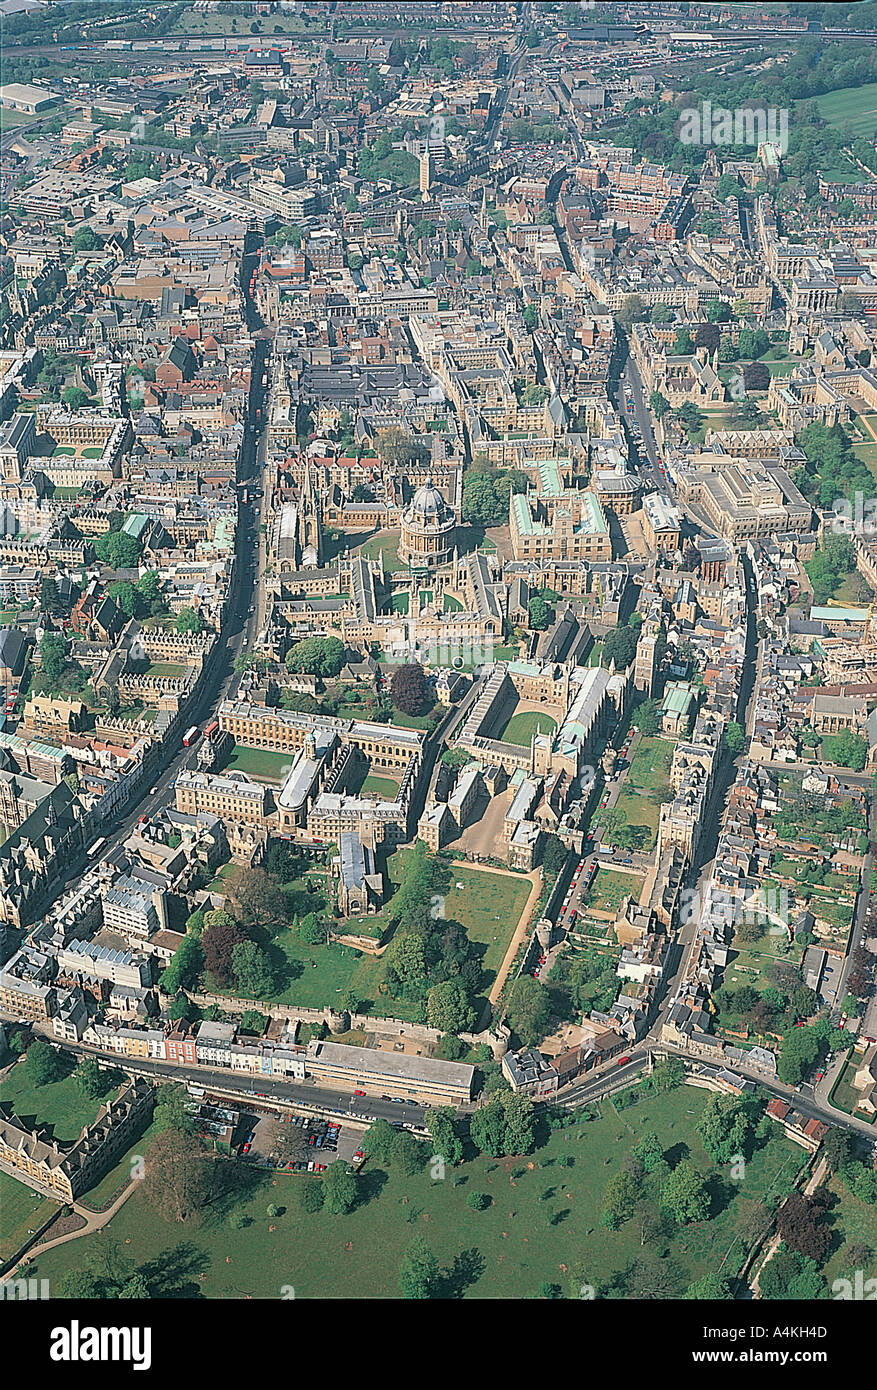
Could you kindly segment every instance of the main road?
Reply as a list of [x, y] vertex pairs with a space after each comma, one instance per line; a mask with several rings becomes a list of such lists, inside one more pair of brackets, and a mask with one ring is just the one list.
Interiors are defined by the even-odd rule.
[[[223, 700], [234, 696], [241, 678], [234, 665], [241, 653], [253, 647], [259, 614], [250, 614], [260, 571], [257, 560], [259, 549], [259, 508], [250, 485], [246, 504], [239, 487], [235, 558], [222, 628], [199, 690], [186, 711], [185, 723], [189, 725], [211, 720]], [[131, 804], [106, 835], [107, 845], [104, 853], [125, 841], [142, 817], [151, 815], [171, 799], [173, 784], [181, 770], [197, 766], [198, 745], [183, 747], [180, 734], [164, 752], [160, 772], [154, 777], [149, 791]], [[261, 484], [261, 469], [264, 462], [265, 438], [263, 375], [268, 343], [256, 337], [248, 404], [248, 419], [237, 472], [238, 484]], [[61, 885], [79, 876], [83, 868], [73, 864]], [[248, 298], [247, 309], [251, 330], [255, 323], [253, 305]], [[262, 412], [260, 427], [249, 428], [256, 420], [258, 411]], [[252, 258], [252, 253], [245, 258], [245, 266]]]
[[[55, 1045], [80, 1057], [94, 1057], [104, 1065], [117, 1065], [121, 1071], [150, 1078], [157, 1083], [191, 1084], [211, 1094], [220, 1095], [237, 1101], [243, 1110], [267, 1109], [271, 1104], [328, 1111], [367, 1125], [378, 1118], [405, 1123], [421, 1128], [425, 1125], [425, 1105], [375, 1096], [353, 1096], [351, 1092], [320, 1086], [315, 1079], [299, 1082], [281, 1081], [262, 1076], [243, 1075], [230, 1070], [183, 1066], [158, 1060], [138, 1058], [108, 1058], [105, 1052], [82, 1043], [72, 1043], [55, 1038], [48, 1027], [31, 1023], [34, 1034], [44, 1037]], [[13, 1022], [13, 1015], [0, 1011], [0, 1021]]]

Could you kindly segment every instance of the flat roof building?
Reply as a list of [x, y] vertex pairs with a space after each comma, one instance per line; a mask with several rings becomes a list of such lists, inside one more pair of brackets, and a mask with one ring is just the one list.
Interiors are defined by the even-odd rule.
[[0, 87], [0, 105], [8, 109], [12, 109], [28, 114], [34, 114], [51, 106], [57, 99], [53, 92], [28, 84], [11, 83]]
[[307, 1046], [307, 1071], [310, 1076], [325, 1079], [342, 1087], [365, 1090], [372, 1094], [383, 1089], [405, 1098], [434, 1099], [444, 1103], [463, 1103], [470, 1100], [474, 1075], [474, 1066], [404, 1053], [388, 1052], [381, 1049], [355, 1047], [313, 1039]]

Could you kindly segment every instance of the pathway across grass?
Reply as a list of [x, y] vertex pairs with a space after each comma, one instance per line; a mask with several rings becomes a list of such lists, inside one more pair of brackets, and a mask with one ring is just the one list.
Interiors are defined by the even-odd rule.
[[[687, 1146], [695, 1166], [714, 1181], [714, 1219], [673, 1230], [659, 1246], [677, 1272], [679, 1291], [708, 1271], [735, 1272], [746, 1250], [736, 1231], [748, 1199], [763, 1197], [792, 1178], [807, 1156], [775, 1129], [749, 1162], [744, 1186], [723, 1181], [701, 1146], [695, 1127], [709, 1096], [701, 1091], [683, 1086], [674, 1092], [648, 1098], [618, 1114], [605, 1102], [603, 1117], [552, 1133], [539, 1151], [520, 1159], [496, 1160], [480, 1155], [434, 1181], [429, 1166], [411, 1178], [369, 1162], [360, 1181], [364, 1195], [360, 1206], [346, 1217], [301, 1213], [297, 1199], [302, 1175], [251, 1175], [221, 1207], [206, 1213], [197, 1228], [162, 1220], [137, 1189], [103, 1232], [46, 1252], [29, 1267], [29, 1275], [49, 1278], [56, 1290], [67, 1271], [86, 1267], [113, 1243], [138, 1265], [150, 1261], [156, 1279], [173, 1267], [176, 1283], [164, 1293], [215, 1298], [278, 1298], [283, 1286], [294, 1286], [297, 1298], [399, 1298], [398, 1271], [406, 1249], [422, 1236], [447, 1271], [466, 1250], [468, 1276], [458, 1278], [457, 1293], [468, 1297], [530, 1299], [547, 1282], [569, 1297], [573, 1278], [603, 1286], [643, 1254], [638, 1223], [631, 1218], [615, 1233], [601, 1225], [603, 1191], [638, 1135], [652, 1128], [675, 1163]], [[466, 1198], [483, 1192], [490, 1200], [486, 1210], [474, 1212]], [[282, 1210], [278, 1218], [265, 1216], [271, 1202]]]
[[15, 1255], [28, 1238], [29, 1233], [36, 1230], [46, 1222], [51, 1214], [58, 1209], [58, 1204], [36, 1192], [4, 1172], [0, 1172], [0, 1259], [3, 1264]]

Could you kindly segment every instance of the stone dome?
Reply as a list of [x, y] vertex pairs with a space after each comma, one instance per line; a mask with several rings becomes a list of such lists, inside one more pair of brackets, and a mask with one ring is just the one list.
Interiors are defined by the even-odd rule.
[[449, 509], [441, 493], [429, 478], [415, 493], [410, 504], [409, 510], [412, 517], [424, 522], [441, 522], [445, 520]]
[[398, 554], [401, 563], [431, 568], [449, 561], [453, 552], [456, 529], [456, 518], [453, 510], [429, 476], [424, 485], [417, 489], [401, 516], [401, 532]]

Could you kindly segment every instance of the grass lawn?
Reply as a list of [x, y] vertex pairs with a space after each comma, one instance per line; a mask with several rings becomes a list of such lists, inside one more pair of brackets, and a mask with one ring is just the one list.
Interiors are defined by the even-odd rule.
[[876, 479], [877, 477], [877, 443], [866, 443], [856, 444], [853, 449], [855, 455], [869, 470]]
[[528, 748], [533, 734], [540, 731], [544, 734], [553, 732], [557, 727], [556, 720], [548, 713], [537, 711], [516, 711], [511, 716], [497, 736], [500, 740]]
[[482, 967], [495, 977], [521, 916], [530, 891], [530, 882], [514, 875], [501, 875], [463, 867], [455, 862], [451, 867], [452, 885], [444, 900], [444, 914], [447, 919], [461, 921], [472, 941], [486, 945], [482, 960]]
[[90, 446], [82, 449], [82, 457], [87, 458], [96, 458], [101, 457], [104, 451], [100, 447]]
[[292, 765], [293, 757], [292, 753], [281, 753], [260, 749], [254, 749], [235, 744], [223, 770], [240, 771], [257, 778], [279, 782]]
[[[3, 1081], [3, 1098], [20, 1118], [34, 1118], [37, 1124], [52, 1126], [55, 1139], [66, 1142], [77, 1139], [83, 1127], [93, 1122], [100, 1105], [100, 1100], [83, 1097], [69, 1073], [53, 1083], [38, 1085], [31, 1078], [26, 1057], [14, 1065]], [[67, 1062], [68, 1054], [59, 1054], [62, 1062]]]
[[4, 1172], [0, 1172], [0, 1211], [2, 1215], [2, 1225], [0, 1229], [0, 1264], [9, 1259], [17, 1252], [28, 1237], [29, 1231], [38, 1229], [60, 1205], [33, 1190]]
[[[276, 962], [282, 957], [281, 972], [286, 981], [285, 988], [271, 995], [271, 1003], [295, 1004], [309, 1008], [338, 1007], [338, 995], [351, 987], [359, 955], [353, 948], [333, 943], [329, 945], [311, 945], [303, 943], [294, 929], [283, 929], [275, 935], [272, 942], [271, 953]], [[236, 986], [231, 993], [243, 994]]]
[[76, 450], [74, 446], [57, 445], [53, 451], [52, 457], [61, 456], [75, 456]]
[[617, 912], [624, 897], [631, 896], [638, 902], [644, 880], [639, 876], [617, 871], [600, 868], [589, 893], [589, 906], [601, 911]]
[[36, 114], [30, 113], [2, 107], [0, 111], [0, 130], [5, 131], [14, 127], [28, 124], [42, 117], [50, 115], [57, 109], [57, 103]]
[[412, 729], [425, 730], [430, 727], [430, 719], [436, 707], [435, 706], [420, 716], [406, 714], [394, 707], [391, 712], [391, 721], [394, 726]]
[[463, 604], [450, 593], [443, 594], [443, 611], [447, 612], [462, 611]]
[[391, 778], [369, 774], [364, 780], [360, 789], [360, 794], [373, 794], [391, 801], [396, 799], [399, 789], [399, 783]]
[[[643, 827], [649, 832], [642, 844], [642, 849], [647, 853], [656, 845], [659, 820], [659, 804], [649, 797], [632, 794], [625, 789], [619, 797], [615, 808], [623, 814], [628, 825]], [[603, 841], [612, 844], [612, 832], [603, 832]]]
[[[396, 999], [382, 989], [385, 968], [383, 958], [362, 953], [339, 943], [311, 945], [302, 942], [294, 930], [282, 930], [273, 939], [273, 954], [285, 987], [271, 996], [271, 1002], [293, 1004], [311, 1008], [339, 1005], [341, 996], [351, 989], [357, 996], [363, 1012], [415, 1021], [417, 1013], [416, 1002]], [[481, 982], [486, 992], [495, 977], [521, 915], [530, 890], [529, 882], [519, 876], [491, 873], [455, 864], [451, 864], [451, 886], [444, 898], [444, 917], [462, 923], [472, 941], [484, 947], [481, 957], [483, 969], [490, 978]], [[347, 928], [352, 934], [363, 932], [378, 936], [386, 924], [386, 911], [363, 919], [351, 919]], [[402, 849], [390, 857], [386, 870], [391, 883], [399, 883], [406, 849]], [[306, 903], [296, 910], [308, 911]]]
[[150, 662], [145, 674], [148, 676], [159, 678], [178, 678], [184, 676], [186, 671], [186, 667], [177, 663], [165, 662]]
[[855, 1279], [855, 1272], [844, 1252], [851, 1244], [864, 1244], [870, 1248], [872, 1255], [869, 1268], [863, 1271], [865, 1280], [877, 1277], [877, 1206], [868, 1204], [856, 1197], [839, 1177], [833, 1175], [828, 1184], [831, 1190], [839, 1200], [831, 1212], [830, 1220], [834, 1236], [831, 1252], [823, 1272], [830, 1288], [836, 1278]]
[[844, 88], [816, 97], [816, 103], [821, 116], [831, 125], [849, 129], [854, 134], [872, 138], [877, 130], [877, 82], [857, 87]]
[[[249, 17], [225, 11], [220, 7], [212, 13], [196, 13], [191, 6], [187, 6], [176, 21], [170, 32], [186, 34], [200, 33], [205, 36], [224, 35], [238, 35], [245, 37], [249, 29]], [[263, 37], [277, 33], [289, 34], [305, 31], [307, 27], [301, 15], [278, 12], [271, 15], [269, 22], [259, 21], [259, 34]]]
[[637, 744], [625, 782], [625, 786], [632, 787], [639, 791], [662, 789], [668, 780], [675, 746], [674, 742], [655, 736], [648, 736], [642, 738]]
[[[859, 595], [859, 586], [867, 581], [855, 570], [844, 575], [839, 586], [834, 593], [834, 600], [843, 605], [860, 606], [862, 601]], [[877, 452], [875, 452], [875, 469], [877, 469]]]
[[226, 893], [231, 890], [240, 874], [242, 866], [234, 863], [230, 862], [223, 865], [207, 886], [207, 891], [217, 890]]
[[391, 608], [394, 613], [407, 615], [409, 610], [410, 594], [406, 592], [393, 595], [391, 601]]
[[673, 742], [654, 736], [649, 736], [639, 740], [616, 805], [630, 826], [645, 826], [649, 832], [649, 839], [644, 846], [647, 850], [652, 848], [656, 841], [661, 803], [670, 797], [669, 774], [674, 748]]
[[773, 935], [767, 926], [763, 935], [755, 942], [740, 942], [739, 933], [734, 934], [729, 961], [724, 973], [724, 982], [734, 988], [749, 985], [760, 990], [767, 988], [771, 983], [768, 973], [770, 966], [779, 959], [799, 967], [803, 954], [803, 948], [795, 943], [787, 950], [782, 949], [786, 941], [785, 933]]
[[856, 1114], [858, 1118], [874, 1124], [875, 1118], [862, 1111], [856, 1112], [862, 1094], [852, 1084], [855, 1073], [861, 1065], [861, 1053], [854, 1053], [846, 1063], [832, 1089], [830, 1096], [831, 1104], [838, 1109], [850, 1115]]
[[[619, 1114], [605, 1102], [601, 1118], [550, 1134], [546, 1144], [526, 1159], [496, 1160], [481, 1155], [453, 1170], [444, 1181], [433, 1181], [428, 1167], [411, 1178], [371, 1163], [363, 1169], [361, 1204], [347, 1217], [301, 1213], [296, 1198], [300, 1175], [261, 1175], [247, 1169], [247, 1182], [193, 1229], [163, 1220], [150, 1208], [142, 1191], [136, 1191], [103, 1232], [45, 1252], [28, 1271], [57, 1285], [68, 1270], [79, 1270], [114, 1242], [137, 1264], [152, 1263], [152, 1276], [160, 1279], [172, 1267], [177, 1277], [165, 1296], [224, 1298], [277, 1298], [283, 1285], [293, 1285], [297, 1298], [399, 1297], [398, 1274], [404, 1253], [416, 1237], [423, 1236], [444, 1270], [464, 1251], [470, 1251], [471, 1273], [458, 1290], [469, 1298], [533, 1298], [543, 1280], [569, 1293], [570, 1272], [584, 1267], [588, 1281], [600, 1285], [642, 1253], [635, 1220], [613, 1233], [600, 1223], [603, 1190], [645, 1128], [655, 1129], [666, 1152], [687, 1144], [696, 1167], [717, 1177], [694, 1129], [708, 1094], [685, 1086], [666, 1095], [648, 1098]], [[677, 1230], [661, 1246], [678, 1268], [680, 1290], [706, 1272], [718, 1269], [730, 1250], [724, 1271], [735, 1272], [745, 1251], [734, 1230], [746, 1198], [762, 1196], [795, 1174], [807, 1155], [776, 1131], [748, 1164], [745, 1186], [717, 1182], [713, 1220]], [[474, 1213], [465, 1200], [474, 1191], [493, 1198], [487, 1210]], [[269, 1201], [283, 1208], [277, 1219], [264, 1215]], [[253, 1223], [238, 1230], [237, 1215], [248, 1215]], [[559, 1158], [572, 1159], [572, 1166], [560, 1168]]]
[[358, 554], [368, 558], [377, 558], [382, 555], [385, 570], [391, 572], [398, 571], [405, 568], [398, 556], [398, 548], [401, 538], [399, 534], [386, 533], [367, 541], [362, 546], [356, 546], [355, 533], [349, 536], [348, 543], [352, 548], [356, 548]]

